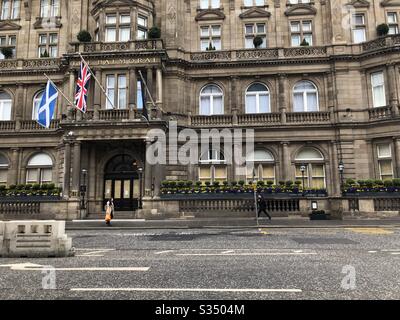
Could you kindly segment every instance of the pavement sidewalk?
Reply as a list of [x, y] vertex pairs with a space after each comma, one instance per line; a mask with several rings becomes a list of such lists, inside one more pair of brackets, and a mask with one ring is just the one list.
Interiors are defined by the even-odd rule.
[[309, 218], [295, 217], [281, 217], [270, 220], [264, 218], [259, 218], [258, 225], [255, 218], [181, 218], [157, 220], [133, 219], [126, 220], [120, 219], [114, 219], [110, 226], [106, 226], [104, 220], [79, 220], [67, 221], [66, 226], [66, 230], [71, 230], [122, 229], [175, 229], [208, 228], [255, 228], [259, 227], [278, 228], [337, 228], [360, 227], [400, 227], [400, 217], [392, 218], [368, 219], [370, 218], [338, 220], [309, 220]]

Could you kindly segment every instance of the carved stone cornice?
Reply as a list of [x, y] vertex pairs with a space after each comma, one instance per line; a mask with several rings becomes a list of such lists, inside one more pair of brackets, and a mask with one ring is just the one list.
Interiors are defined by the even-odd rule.
[[383, 7], [389, 7], [400, 6], [400, 0], [384, 0], [382, 1], [381, 1], [380, 5]]
[[61, 23], [61, 17], [50, 17], [46, 18], [40, 17], [36, 17], [36, 20], [33, 26], [35, 30], [36, 29], [40, 29], [57, 28], [61, 28], [62, 24]]
[[288, 16], [310, 15], [316, 15], [317, 11], [315, 7], [309, 4], [295, 4], [297, 5], [292, 5], [285, 11], [285, 15]]
[[350, 6], [352, 6], [356, 8], [369, 8], [370, 6], [370, 2], [366, 0], [352, 0], [345, 5]]
[[263, 9], [255, 7], [252, 8], [248, 10], [247, 10], [239, 15], [240, 18], [242, 19], [261, 18], [269, 18], [271, 15], [271, 13]]
[[223, 20], [225, 19], [225, 15], [221, 9], [206, 9], [204, 10], [200, 10], [200, 12], [196, 15], [195, 20], [198, 21], [217, 20]]
[[[21, 26], [18, 24], [10, 20], [3, 20], [5, 21], [0, 21], [0, 31], [19, 30], [21, 29]], [[15, 20], [13, 21], [17, 21], [19, 20]]]

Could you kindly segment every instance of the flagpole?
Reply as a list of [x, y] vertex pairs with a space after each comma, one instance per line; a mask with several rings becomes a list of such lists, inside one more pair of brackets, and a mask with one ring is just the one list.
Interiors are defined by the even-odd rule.
[[138, 70], [140, 76], [142, 81], [145, 86], [146, 90], [147, 93], [150, 98], [154, 108], [155, 106], [156, 108], [156, 105], [153, 99], [148, 87], [146, 82], [145, 81], [143, 76], [140, 70]]
[[71, 104], [72, 107], [73, 105], [73, 104], [55, 84], [47, 75], [45, 72], [44, 75], [52, 84], [57, 90], [64, 98], [65, 99]]
[[95, 80], [99, 86], [102, 91], [105, 95], [108, 101], [111, 105], [114, 110], [115, 108], [115, 107], [113, 103], [108, 96], [105, 90], [101, 84], [100, 82], [92, 71], [89, 65], [85, 60], [79, 51], [78, 53], [81, 59], [87, 67]]

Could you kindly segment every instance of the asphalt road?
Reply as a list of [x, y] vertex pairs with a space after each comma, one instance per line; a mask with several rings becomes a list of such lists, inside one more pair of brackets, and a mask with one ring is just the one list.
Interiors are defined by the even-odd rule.
[[400, 228], [384, 227], [380, 228], [291, 228], [273, 229], [261, 228], [162, 230], [69, 230], [77, 256], [70, 258], [37, 258], [0, 259], [0, 299], [174, 299], [372, 299], [400, 299]]

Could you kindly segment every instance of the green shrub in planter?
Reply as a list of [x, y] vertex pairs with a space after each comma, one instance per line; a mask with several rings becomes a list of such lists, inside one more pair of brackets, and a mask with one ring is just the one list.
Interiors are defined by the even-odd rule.
[[390, 187], [394, 185], [392, 180], [390, 179], [385, 180], [383, 182], [385, 187]]
[[0, 191], [5, 191], [6, 190], [6, 186], [4, 185], [0, 185]]
[[164, 180], [161, 182], [161, 186], [164, 188], [168, 188], [170, 183], [169, 184], [169, 180]]
[[15, 184], [11, 184], [9, 187], [10, 190], [15, 189], [16, 189], [16, 185]]
[[231, 185], [234, 187], [238, 184], [237, 181], [231, 181]]
[[40, 184], [36, 184], [38, 183], [32, 185], [32, 190], [39, 190], [40, 188]]
[[284, 186], [285, 185], [285, 181], [281, 180], [277, 183], [281, 186]]
[[346, 179], [346, 183], [345, 181], [346, 185], [351, 185], [355, 184], [355, 180], [350, 178]]
[[214, 187], [219, 187], [220, 183], [219, 181], [214, 181], [213, 184]]
[[86, 30], [81, 30], [77, 35], [77, 37], [78, 41], [83, 42], [90, 42], [92, 41], [92, 37], [90, 33]]
[[268, 179], [267, 184], [270, 188], [274, 183], [274, 181], [270, 180], [269, 181]]
[[264, 41], [262, 37], [258, 36], [254, 37], [253, 42], [254, 46], [256, 47], [254, 48], [258, 48], [263, 44], [263, 40]]
[[171, 188], [175, 188], [177, 184], [177, 182], [172, 180], [172, 181], [169, 182], [169, 187]]
[[183, 188], [185, 185], [185, 181], [183, 181], [179, 180], [178, 182], [177, 180], [177, 185], [179, 188]]
[[399, 178], [395, 178], [394, 180], [393, 178], [393, 182], [394, 186], [399, 187], [400, 185], [400, 179]]
[[309, 44], [304, 38], [300, 45], [301, 46], [309, 46]]
[[239, 179], [238, 184], [243, 187], [245, 185], [245, 181], [244, 180], [240, 180]]
[[189, 180], [187, 181], [186, 182], [186, 187], [191, 188], [193, 184], [193, 181]]
[[197, 187], [201, 187], [202, 183], [201, 181], [197, 181], [196, 184]]
[[25, 186], [25, 190], [31, 190], [32, 188], [32, 184], [26, 184]]
[[40, 57], [43, 58], [48, 58], [49, 56], [49, 54], [47, 50], [44, 51], [44, 52], [40, 54]]
[[13, 52], [12, 48], [8, 47], [5, 47], [1, 48], [1, 53], [4, 55], [5, 59], [9, 59], [13, 58]]
[[223, 180], [223, 184], [226, 188], [229, 184], [229, 182], [225, 180], [224, 182]]
[[23, 190], [25, 187], [25, 185], [23, 184], [18, 184], [16, 187], [17, 190]]
[[206, 181], [205, 184], [208, 188], [211, 184], [211, 182], [210, 181]]
[[365, 184], [365, 180], [357, 180], [357, 182], [361, 187], [365, 186], [366, 182]]
[[383, 186], [384, 185], [382, 180], [378, 179], [374, 180], [374, 183], [379, 186]]
[[301, 185], [302, 183], [302, 181], [297, 180], [294, 182], [297, 187]]
[[258, 181], [257, 182], [257, 186], [263, 187], [265, 185], [264, 181], [260, 180]]
[[383, 24], [379, 24], [376, 28], [378, 36], [383, 36], [387, 35], [389, 31], [389, 26], [385, 23], [381, 23]]
[[372, 188], [374, 184], [374, 180], [370, 179], [366, 179], [368, 180], [365, 180], [365, 184], [368, 188]]
[[148, 31], [148, 35], [149, 39], [159, 39], [161, 36], [161, 29], [159, 27], [155, 26], [154, 26]]
[[293, 181], [289, 180], [285, 182], [286, 187], [291, 187], [293, 185]]

